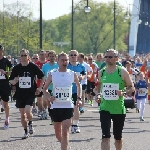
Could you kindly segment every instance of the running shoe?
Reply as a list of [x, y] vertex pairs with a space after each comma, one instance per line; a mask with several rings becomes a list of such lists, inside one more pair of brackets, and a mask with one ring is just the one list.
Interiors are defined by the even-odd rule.
[[84, 111], [83, 107], [79, 107], [80, 114], [84, 113]]
[[34, 131], [31, 123], [29, 126], [29, 134], [33, 134]]
[[1, 112], [5, 111], [4, 110], [3, 106], [2, 108], [1, 106]]
[[48, 119], [48, 116], [46, 111], [44, 109], [43, 114], [43, 119]]
[[91, 100], [88, 100], [88, 104], [91, 104]]
[[52, 124], [54, 123], [51, 119], [50, 124], [50, 125], [54, 125]]
[[146, 120], [142, 117], [140, 117], [140, 121], [144, 121]]
[[27, 139], [29, 136], [29, 134], [27, 133], [25, 133], [22, 138], [23, 139]]
[[7, 130], [9, 128], [9, 124], [7, 120], [6, 120], [4, 124], [4, 130]]
[[93, 102], [92, 100], [90, 105], [93, 106]]
[[79, 126], [75, 125], [74, 128], [75, 129], [75, 133], [80, 133], [80, 129]]
[[139, 109], [137, 107], [136, 109], [136, 113], [139, 113]]
[[72, 134], [75, 133], [75, 128], [73, 124], [71, 127], [71, 132]]

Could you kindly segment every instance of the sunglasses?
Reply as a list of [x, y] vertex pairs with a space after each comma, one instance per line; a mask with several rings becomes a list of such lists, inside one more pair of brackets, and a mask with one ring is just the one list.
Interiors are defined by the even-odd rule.
[[114, 57], [112, 56], [106, 56], [103, 58], [110, 58], [110, 59]]
[[91, 60], [93, 59], [89, 59], [87, 60]]
[[39, 59], [37, 58], [32, 58], [35, 59]]
[[27, 55], [21, 55], [21, 57], [27, 57]]
[[70, 54], [70, 56], [78, 56], [75, 54]]

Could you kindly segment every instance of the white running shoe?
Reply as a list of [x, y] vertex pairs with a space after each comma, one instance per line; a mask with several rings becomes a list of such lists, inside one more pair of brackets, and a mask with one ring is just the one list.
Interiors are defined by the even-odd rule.
[[29, 136], [28, 132], [27, 134], [25, 133], [22, 138], [23, 139], [27, 139]]
[[74, 126], [75, 131], [76, 133], [80, 133], [80, 129], [79, 126], [75, 125], [77, 126]]
[[8, 121], [5, 121], [4, 126], [4, 130], [7, 130], [9, 128], [9, 124]]

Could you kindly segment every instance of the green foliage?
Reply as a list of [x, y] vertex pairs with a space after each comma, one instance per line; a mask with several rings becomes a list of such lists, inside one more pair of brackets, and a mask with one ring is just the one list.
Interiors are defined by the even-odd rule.
[[[109, 48], [113, 48], [114, 34], [114, 14], [113, 12], [114, 8], [113, 3], [100, 3], [90, 0], [89, 5], [91, 8], [91, 13], [84, 13], [84, 7], [86, 4], [84, 0], [82, 0], [77, 4], [75, 4], [74, 9], [74, 48], [80, 52], [86, 53], [93, 53], [95, 54], [99, 52], [103, 52]], [[16, 3], [5, 6], [5, 12], [0, 12], [0, 20], [1, 18], [0, 27], [0, 42], [5, 45], [6, 55], [10, 54], [14, 56], [18, 55], [19, 51], [23, 48], [26, 48], [30, 50], [31, 54], [39, 52], [39, 20], [32, 19], [32, 13], [28, 5], [22, 4], [24, 3], [19, 3], [19, 11]], [[61, 16], [55, 19], [51, 20], [43, 20], [43, 49], [47, 50], [48, 49], [55, 49], [57, 53], [61, 51], [68, 52], [71, 48], [71, 35], [72, 31], [71, 20], [71, 9], [70, 14]], [[121, 50], [127, 50], [127, 45], [123, 42], [128, 33], [128, 22], [124, 22], [125, 13], [120, 5], [116, 3], [116, 49]], [[70, 42], [70, 45], [65, 45], [61, 47], [53, 44], [55, 42], [62, 42]]]

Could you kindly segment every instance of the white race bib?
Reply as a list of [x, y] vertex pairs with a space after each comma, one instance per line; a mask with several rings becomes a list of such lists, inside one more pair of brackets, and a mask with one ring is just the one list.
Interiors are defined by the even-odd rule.
[[104, 83], [102, 89], [102, 94], [104, 99], [107, 100], [118, 100], [119, 99], [119, 95], [118, 97], [116, 90], [119, 90], [119, 84], [115, 83]]
[[6, 79], [5, 75], [0, 72], [0, 79]]
[[19, 77], [19, 87], [22, 88], [31, 88], [31, 77]]
[[66, 102], [71, 101], [72, 97], [72, 87], [57, 87], [54, 89], [55, 93], [54, 91], [55, 100], [58, 102]]
[[138, 96], [146, 96], [147, 92], [148, 94], [148, 89], [144, 88], [142, 88], [138, 89], [143, 91], [142, 92], [138, 92]]

